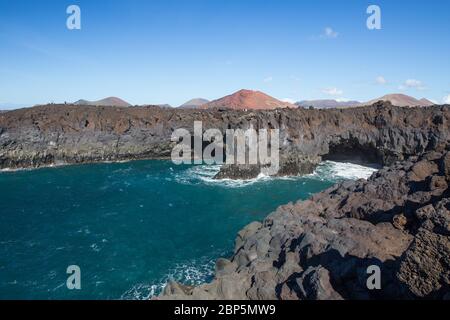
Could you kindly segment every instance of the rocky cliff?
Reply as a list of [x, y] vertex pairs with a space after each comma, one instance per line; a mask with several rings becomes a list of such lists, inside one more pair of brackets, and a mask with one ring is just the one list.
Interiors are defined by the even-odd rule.
[[[203, 121], [203, 129], [216, 128], [221, 130], [252, 127], [257, 130], [263, 128], [280, 129], [280, 175], [286, 175], [311, 172], [321, 159], [351, 159], [355, 161], [389, 164], [429, 150], [444, 150], [449, 140], [449, 124], [450, 112], [448, 106], [439, 106], [423, 108], [406, 108], [394, 107], [388, 103], [379, 103], [372, 106], [341, 110], [321, 110], [285, 109], [253, 111], [233, 110], [189, 110], [152, 107], [102, 107], [66, 105], [49, 105], [11, 111], [0, 114], [0, 168], [23, 168], [68, 163], [76, 163], [169, 157], [174, 144], [170, 140], [172, 132], [180, 127], [192, 130], [194, 121]], [[237, 168], [233, 166], [224, 166], [218, 177], [251, 177], [259, 174], [259, 168]]]
[[[229, 259], [219, 259], [216, 264], [216, 279], [210, 283], [196, 287], [188, 287], [172, 282], [167, 285], [160, 299], [390, 299], [450, 299], [450, 152], [430, 152], [418, 157], [414, 157], [381, 170], [366, 181], [344, 182], [314, 196], [308, 200], [281, 206], [261, 223], [255, 221], [240, 231], [236, 239], [234, 255]], [[372, 272], [371, 265], [380, 269], [381, 280], [379, 289], [368, 290], [367, 281]]]

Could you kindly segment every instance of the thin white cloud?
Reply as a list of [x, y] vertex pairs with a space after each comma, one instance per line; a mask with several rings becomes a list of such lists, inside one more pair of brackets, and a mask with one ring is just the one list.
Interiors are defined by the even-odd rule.
[[343, 93], [343, 91], [334, 87], [330, 87], [332, 88], [326, 88], [322, 90], [323, 93], [327, 95], [334, 96], [341, 96]]
[[446, 104], [450, 104], [450, 94], [446, 96], [443, 98], [443, 103]]
[[380, 85], [383, 85], [387, 83], [387, 80], [382, 76], [378, 76], [377, 78], [376, 76], [375, 82]]
[[338, 37], [339, 33], [334, 30], [330, 27], [326, 27], [324, 30], [324, 33], [320, 36], [323, 38], [333, 39]]
[[407, 79], [403, 84], [399, 86], [400, 91], [401, 90], [410, 89], [422, 90], [426, 89], [425, 85], [419, 80], [415, 79]]
[[267, 77], [263, 80], [263, 81], [267, 83], [270, 82], [274, 81], [273, 80], [273, 77], [271, 76]]

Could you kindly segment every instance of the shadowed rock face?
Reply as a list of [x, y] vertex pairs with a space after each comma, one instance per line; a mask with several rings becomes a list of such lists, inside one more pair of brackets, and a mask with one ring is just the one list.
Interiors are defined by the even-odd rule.
[[[240, 231], [236, 239], [235, 251], [230, 260], [220, 258], [216, 265], [216, 276], [214, 282], [196, 287], [186, 287], [173, 282], [168, 284], [159, 299], [376, 299], [397, 298], [410, 299], [431, 298], [436, 299], [449, 298], [450, 294], [450, 184], [450, 152], [431, 152], [387, 167], [374, 174], [370, 179], [341, 183], [307, 200], [281, 206], [261, 223], [255, 221]], [[367, 288], [368, 266], [379, 266], [381, 273], [381, 290], [371, 290]]]
[[[53, 164], [157, 158], [169, 158], [174, 144], [170, 140], [172, 132], [180, 127], [192, 130], [194, 121], [203, 121], [203, 129], [216, 128], [222, 130], [255, 128], [280, 129], [280, 175], [310, 173], [322, 158], [345, 158], [350, 156], [360, 162], [376, 162], [384, 165], [430, 150], [443, 150], [448, 143], [450, 110], [447, 105], [423, 108], [405, 108], [393, 107], [388, 103], [379, 103], [372, 106], [341, 110], [319, 110], [285, 109], [253, 111], [229, 110], [196, 110], [168, 109], [156, 107], [105, 107], [50, 105], [12, 111], [0, 114], [0, 168], [19, 168], [36, 167]], [[220, 177], [253, 177], [260, 171], [254, 168], [237, 172], [235, 166], [223, 166]]]

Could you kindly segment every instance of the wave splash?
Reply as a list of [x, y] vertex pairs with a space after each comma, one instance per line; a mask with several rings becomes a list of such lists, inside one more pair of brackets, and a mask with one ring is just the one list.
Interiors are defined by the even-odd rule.
[[240, 187], [245, 187], [256, 183], [267, 182], [275, 179], [282, 180], [299, 180], [303, 178], [315, 178], [324, 181], [333, 181], [367, 179], [379, 169], [374, 166], [365, 166], [351, 163], [328, 161], [323, 161], [316, 169], [313, 174], [302, 176], [276, 177], [261, 174], [257, 177], [253, 179], [242, 180], [226, 179], [217, 180], [213, 178], [220, 170], [221, 165], [200, 165], [192, 167], [179, 173], [175, 174], [176, 181], [183, 184], [194, 185], [204, 184], [216, 186], [229, 187], [233, 188]]
[[329, 161], [324, 161], [317, 167], [314, 173], [309, 176], [315, 177], [321, 180], [337, 181], [344, 180], [349, 180], [368, 179], [373, 173], [377, 172], [379, 168], [372, 166], [365, 166], [352, 163], [339, 162]]
[[253, 179], [242, 180], [232, 179], [222, 179], [218, 180], [213, 177], [220, 171], [221, 165], [199, 165], [190, 168], [176, 175], [175, 179], [180, 183], [184, 184], [193, 185], [205, 184], [215, 186], [229, 187], [233, 188], [240, 187], [245, 187], [253, 184], [257, 182], [270, 181], [272, 177], [261, 174], [257, 177]]
[[176, 264], [163, 278], [159, 280], [157, 284], [140, 283], [135, 285], [123, 294], [120, 298], [122, 300], [148, 300], [155, 296], [159, 295], [164, 289], [168, 281], [172, 280], [185, 284], [183, 285], [196, 286], [211, 281], [214, 276], [215, 259], [219, 256], [223, 256], [223, 253], [213, 257], [205, 257], [198, 259], [194, 259], [188, 262]]

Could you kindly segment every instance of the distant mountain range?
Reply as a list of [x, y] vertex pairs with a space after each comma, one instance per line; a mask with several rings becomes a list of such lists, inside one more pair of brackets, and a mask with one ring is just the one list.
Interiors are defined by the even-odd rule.
[[339, 101], [331, 99], [324, 99], [322, 100], [306, 100], [300, 101], [295, 103], [295, 105], [306, 108], [310, 107], [324, 109], [331, 108], [335, 108], [352, 107], [357, 106], [361, 104], [361, 102], [357, 101]]
[[403, 94], [389, 94], [366, 102], [350, 101], [339, 101], [330, 99], [326, 100], [307, 100], [301, 101], [296, 103], [297, 106], [306, 107], [304, 108], [311, 107], [320, 109], [335, 108], [340, 108], [361, 106], [370, 105], [379, 101], [389, 101], [392, 105], [404, 107], [425, 106], [430, 106], [435, 104], [427, 99], [423, 98], [419, 100], [413, 97]]
[[210, 102], [209, 100], [201, 98], [194, 98], [179, 106], [179, 108], [188, 109], [194, 109], [206, 104]]
[[84, 99], [82, 99], [75, 102], [73, 103], [76, 105], [81, 105], [100, 106], [109, 106], [128, 107], [132, 105], [129, 103], [119, 98], [115, 97], [110, 97], [95, 101], [82, 100]]
[[210, 102], [205, 104], [200, 107], [204, 109], [213, 108], [240, 109], [266, 109], [287, 108], [285, 107], [295, 108], [296, 106], [290, 103], [281, 101], [266, 94], [259, 91], [247, 90], [243, 89], [232, 94]]
[[[370, 105], [378, 101], [390, 101], [393, 105], [402, 107], [425, 106], [430, 106], [435, 104], [426, 98], [419, 99], [403, 94], [390, 94], [365, 102], [353, 101], [339, 101], [331, 99], [307, 100], [300, 101], [293, 104], [279, 100], [262, 92], [258, 91], [242, 89], [234, 93], [212, 101], [201, 98], [194, 98], [179, 106], [179, 108], [186, 109], [206, 109], [213, 108], [236, 109], [251, 109], [255, 110], [283, 108], [291, 108], [302, 107], [307, 108], [311, 107], [319, 109], [355, 107], [360, 106]], [[129, 107], [131, 104], [117, 97], [109, 97], [97, 101], [81, 100], [74, 102], [75, 105], [108, 106]], [[26, 106], [10, 104], [0, 104], [0, 109], [16, 109]], [[160, 104], [159, 106], [165, 108], [171, 108], [170, 104]]]
[[434, 105], [434, 103], [427, 99], [423, 98], [419, 100], [413, 97], [403, 94], [389, 94], [382, 97], [368, 101], [368, 102], [364, 103], [364, 105], [369, 105], [381, 100], [382, 101], [390, 101], [392, 105], [404, 107], [409, 106], [411, 107], [416, 106], [430, 106]]

